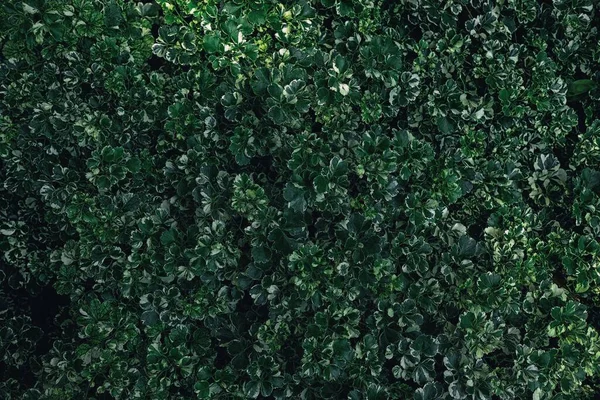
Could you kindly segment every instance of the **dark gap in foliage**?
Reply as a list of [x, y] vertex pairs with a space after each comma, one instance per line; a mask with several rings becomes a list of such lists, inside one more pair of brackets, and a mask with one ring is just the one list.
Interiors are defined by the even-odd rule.
[[159, 35], [159, 31], [160, 25], [158, 24], [153, 24], [151, 28], [151, 33], [154, 38], [154, 39], [158, 39]]
[[552, 275], [553, 282], [558, 286], [562, 288], [566, 288], [568, 284], [567, 279], [567, 275], [566, 271], [563, 266], [561, 261], [556, 256], [552, 256], [551, 259], [553, 265], [557, 266], [553, 272]]
[[[409, 35], [416, 43], [420, 42], [423, 36], [423, 32], [421, 28], [419, 27], [411, 29], [408, 33]], [[416, 59], [416, 55], [415, 53], [415, 57]]]
[[341, 388], [336, 391], [339, 399], [347, 399], [350, 392], [352, 388], [348, 385], [342, 385]]
[[407, 113], [407, 109], [405, 108], [399, 108], [396, 113], [392, 118], [389, 123], [390, 128], [395, 128], [400, 130], [406, 128], [406, 122], [408, 118]]
[[87, 96], [91, 94], [92, 93], [92, 89], [91, 84], [90, 84], [87, 82], [82, 82], [80, 86], [81, 90], [81, 94], [84, 96]]
[[65, 149], [62, 149], [59, 154], [58, 159], [60, 165], [64, 167], [69, 167], [71, 163], [75, 163], [79, 160], [73, 160], [73, 158], [70, 152]]
[[570, 102], [566, 104], [571, 107], [576, 112], [578, 120], [577, 127], [572, 129], [566, 136], [564, 146], [555, 148], [554, 154], [559, 161], [562, 168], [568, 169], [578, 138], [579, 133], [585, 133], [587, 129], [585, 110], [581, 102]]
[[557, 337], [549, 337], [549, 348], [559, 348], [559, 338]]
[[[577, 225], [575, 220], [569, 207], [554, 207], [552, 210], [552, 214], [555, 215], [555, 220], [559, 223], [562, 228], [566, 230], [570, 230], [580, 235], [584, 234], [583, 227], [582, 225]], [[565, 199], [566, 204], [572, 204], [574, 199], [572, 193], [569, 193]], [[562, 160], [561, 163], [562, 166]]]
[[588, 321], [596, 330], [600, 331], [600, 307], [595, 306], [594, 304], [590, 304], [589, 306], [588, 304]]
[[148, 60], [147, 62], [150, 67], [151, 71], [157, 71], [161, 68], [167, 65], [166, 60], [157, 56], [153, 54]]
[[361, 190], [361, 186], [365, 186], [366, 182], [360, 178], [359, 178], [357, 173], [353, 171], [349, 171], [348, 176], [349, 182], [348, 193], [351, 198], [357, 198], [360, 194]]
[[190, 89], [187, 95], [188, 96], [186, 96], [189, 101], [193, 101], [194, 100], [194, 96], [195, 94], [194, 89]]
[[178, 149], [176, 148], [170, 148], [164, 152], [164, 159], [167, 160], [173, 160], [182, 152]]
[[83, 287], [86, 292], [88, 292], [92, 290], [96, 282], [93, 279], [89, 278], [83, 282]]
[[274, 160], [271, 154], [266, 154], [268, 155], [252, 157], [251, 164], [252, 169], [256, 175], [263, 174], [270, 178], [277, 178], [277, 172], [274, 166]]
[[269, 308], [267, 304], [258, 306], [253, 310], [258, 322], [262, 323], [266, 322], [269, 318]]
[[217, 369], [222, 369], [227, 366], [230, 362], [231, 358], [226, 348], [222, 346], [216, 346], [215, 349], [216, 353], [216, 357], [214, 363], [214, 367]]
[[[577, 128], [579, 133], [584, 133], [587, 131], [585, 110], [581, 102], [578, 102], [571, 105], [577, 114], [578, 118], [578, 123]], [[567, 137], [573, 141], [577, 141], [577, 132], [571, 131]]]
[[[235, 227], [240, 230], [245, 229], [249, 225], [249, 221], [245, 218], [239, 215], [232, 215], [231, 222], [231, 226]], [[242, 243], [238, 243], [240, 250], [246, 257], [250, 258], [251, 250], [250, 243], [246, 240]]]
[[320, 217], [321, 219], [322, 213], [317, 211], [313, 211], [309, 222], [307, 225], [307, 227], [309, 239], [315, 239], [316, 237], [319, 233], [316, 222], [317, 222]]
[[384, 10], [388, 10], [392, 8], [393, 6], [397, 4], [397, 1], [395, 0], [383, 0], [381, 4], [381, 9]]
[[582, 71], [579, 65], [575, 69], [575, 71], [572, 78], [575, 82], [575, 80], [586, 79], [590, 79], [590, 76]]
[[484, 97], [487, 92], [487, 86], [486, 79], [482, 77], [478, 78], [473, 78], [473, 82], [475, 83], [476, 87], [477, 95], [480, 97]]
[[450, 214], [461, 211], [461, 208], [459, 203], [454, 203], [447, 206], [447, 207]]
[[155, 130], [151, 130], [148, 134], [149, 144], [147, 147], [149, 154], [153, 156], [157, 155], [158, 151], [156, 147], [158, 140], [161, 136], [162, 134], [160, 130], [154, 129]]
[[169, 392], [174, 396], [178, 396], [175, 398], [191, 399], [196, 398], [196, 397], [190, 385], [186, 386], [181, 386], [179, 387], [174, 385], [170, 385]]
[[514, 31], [512, 32], [514, 40], [517, 43], [522, 43], [528, 33], [528, 31], [527, 27], [521, 24], [518, 24], [518, 25]]
[[246, 240], [240, 248], [240, 257], [238, 261], [238, 267], [242, 270], [246, 268], [252, 262], [251, 251], [251, 247], [249, 242], [247, 241]]
[[421, 326], [421, 331], [422, 333], [430, 335], [435, 336], [439, 330], [437, 324], [436, 324], [434, 319], [425, 316], [425, 320], [423, 324]]
[[541, 213], [544, 209], [544, 207], [535, 202], [529, 195], [530, 191], [531, 190], [523, 190], [523, 198], [525, 202], [533, 212], [537, 214]]
[[263, 34], [267, 34], [269, 35], [272, 42], [273, 43], [278, 43], [279, 41], [279, 39], [277, 39], [276, 34], [277, 32], [272, 28], [267, 28], [263, 33]]
[[37, 295], [29, 298], [31, 313], [32, 324], [43, 330], [44, 334], [36, 346], [36, 353], [42, 355], [47, 353], [52, 348], [52, 339], [58, 331], [58, 327], [55, 323], [55, 318], [59, 315], [60, 311], [70, 304], [69, 298], [63, 295], [59, 295], [53, 287], [48, 285], [43, 287]]
[[316, 133], [320, 133], [322, 132], [323, 124], [317, 121], [316, 118], [316, 114], [313, 108], [310, 108], [308, 112], [308, 120], [313, 122], [312, 123], [311, 128], [311, 132]]
[[[27, 240], [28, 247], [29, 249], [33, 249], [43, 251], [47, 250], [49, 248], [48, 243], [49, 242], [43, 242], [35, 238], [33, 234], [32, 235], [28, 235]], [[35, 221], [36, 224], [40, 221]]]
[[301, 346], [297, 346], [294, 348], [289, 346], [285, 346], [281, 352], [283, 357], [286, 361], [285, 366], [285, 372], [291, 375], [297, 372], [298, 367], [300, 366], [302, 362], [303, 350]]
[[459, 309], [452, 304], [447, 304], [445, 307], [446, 318], [451, 324], [456, 325], [459, 323], [460, 311]]
[[596, 397], [594, 397], [594, 400], [597, 400], [600, 396], [600, 376], [596, 376], [592, 377], [588, 376], [582, 381], [582, 386], [585, 387], [590, 387], [590, 388], [595, 391], [593, 392]]
[[414, 61], [415, 61], [417, 57], [417, 53], [409, 50], [405, 55], [404, 58], [404, 65], [409, 66], [411, 66]]
[[332, 30], [333, 28], [334, 15], [329, 15], [328, 17], [324, 19], [323, 23], [323, 27], [327, 30]]
[[5, 377], [9, 379], [11, 378], [17, 380], [21, 384], [22, 388], [27, 389], [34, 387], [36, 382], [36, 377], [32, 370], [30, 364], [26, 363], [19, 368], [9, 367], [4, 363], [0, 361], [0, 377]]
[[118, 246], [123, 252], [126, 256], [130, 255], [132, 251], [132, 248], [130, 244], [128, 243], [119, 243]]
[[456, 22], [457, 30], [459, 31], [465, 29], [466, 22], [471, 19], [473, 18], [468, 6], [464, 5], [463, 4], [462, 9], [457, 18]]
[[244, 291], [244, 296], [239, 300], [238, 301], [236, 305], [236, 312], [240, 313], [244, 313], [244, 314], [251, 310], [251, 309], [254, 305], [254, 301], [250, 294], [251, 293], [248, 290]]
[[219, 102], [218, 101], [215, 105], [215, 114], [214, 116], [217, 121], [217, 126], [228, 124], [229, 122], [225, 117], [225, 109], [223, 105]]
[[477, 223], [469, 225], [467, 229], [467, 232], [469, 236], [478, 241], [482, 240], [484, 237], [484, 232], [487, 225], [487, 220], [489, 215], [485, 216], [480, 216], [477, 221]]
[[514, 361], [511, 354], [506, 354], [501, 350], [496, 350], [491, 353], [487, 354], [483, 357], [483, 361], [493, 369], [500, 368], [512, 368]]
[[444, 377], [443, 372], [447, 370], [446, 369], [445, 366], [443, 362], [444, 358], [444, 354], [439, 353], [434, 356], [435, 366], [435, 370], [436, 376], [435, 380], [442, 381], [443, 381]]

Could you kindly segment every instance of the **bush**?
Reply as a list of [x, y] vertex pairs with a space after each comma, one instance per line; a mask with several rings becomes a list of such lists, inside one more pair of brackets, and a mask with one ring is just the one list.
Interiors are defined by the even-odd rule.
[[0, 4], [0, 250], [0, 399], [418, 399], [592, 399], [599, 394], [600, 328], [600, 89], [599, 13], [593, 0], [398, 0], [275, 0], [159, 0], [139, 3], [122, 0], [9, 0]]

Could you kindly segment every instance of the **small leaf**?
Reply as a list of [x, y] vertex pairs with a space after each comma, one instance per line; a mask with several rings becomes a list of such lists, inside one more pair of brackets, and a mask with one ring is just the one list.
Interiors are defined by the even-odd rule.
[[23, 10], [26, 13], [31, 14], [35, 14], [39, 12], [37, 8], [33, 7], [30, 5], [23, 2], [22, 4]]
[[126, 162], [126, 166], [129, 171], [133, 173], [135, 173], [139, 172], [141, 167], [141, 163], [140, 159], [136, 157], [132, 157]]
[[274, 106], [269, 109], [268, 115], [273, 121], [274, 122], [279, 125], [283, 124], [286, 120], [286, 115], [282, 108], [278, 106]]
[[168, 245], [175, 242], [175, 231], [171, 229], [162, 233], [160, 240], [163, 245]]
[[210, 34], [205, 35], [203, 41], [204, 49], [210, 54], [218, 52], [220, 49], [220, 39], [217, 35], [213, 33], [208, 33]]
[[199, 381], [201, 382], [196, 382], [194, 386], [194, 390], [199, 398], [202, 399], [208, 399], [210, 396], [210, 386], [208, 382], [206, 381]]
[[261, 386], [260, 382], [254, 381], [249, 381], [244, 384], [244, 391], [246, 395], [250, 398], [256, 398], [260, 395]]
[[463, 256], [468, 258], [474, 256], [476, 253], [476, 248], [477, 242], [472, 238], [468, 236], [464, 235], [460, 237], [459, 242], [459, 255]]
[[320, 194], [326, 193], [328, 188], [328, 181], [326, 177], [322, 175], [319, 175], [314, 181], [314, 187], [317, 193]]
[[344, 96], [348, 95], [350, 91], [350, 88], [348, 84], [344, 84], [342, 83], [340, 84], [339, 85], [339, 93]]
[[569, 85], [567, 95], [569, 97], [575, 97], [585, 93], [593, 89], [596, 85], [594, 81], [589, 79], [583, 79], [574, 81]]
[[441, 133], [448, 134], [453, 132], [455, 128], [451, 121], [446, 117], [438, 117], [437, 120], [437, 125]]
[[152, 325], [156, 324], [159, 320], [159, 316], [157, 312], [153, 310], [149, 310], [143, 312], [141, 317], [142, 321], [145, 325]]
[[289, 207], [299, 212], [304, 212], [306, 209], [306, 202], [304, 196], [304, 192], [303, 188], [302, 188], [290, 183], [288, 183], [283, 191], [284, 199], [288, 201]]

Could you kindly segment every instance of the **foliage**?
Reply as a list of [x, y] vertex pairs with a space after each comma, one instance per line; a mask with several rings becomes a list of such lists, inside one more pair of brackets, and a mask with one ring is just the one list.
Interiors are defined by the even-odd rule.
[[139, 2], [120, 0], [7, 0], [0, 7], [0, 399], [416, 399], [591, 399], [600, 392], [600, 244], [600, 90], [599, 10], [592, 0], [420, 0], [402, 1], [366, 0], [162, 0]]

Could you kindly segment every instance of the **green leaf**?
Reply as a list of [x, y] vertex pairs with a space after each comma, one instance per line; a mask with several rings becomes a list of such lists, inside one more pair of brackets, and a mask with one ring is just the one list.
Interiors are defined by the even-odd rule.
[[252, 247], [252, 256], [254, 261], [259, 264], [263, 264], [267, 263], [270, 259], [270, 253], [269, 249], [262, 246], [255, 246], [257, 247]]
[[337, 156], [336, 156], [331, 159], [329, 166], [330, 173], [333, 178], [337, 178], [342, 177], [347, 175], [348, 171], [348, 166], [346, 162], [339, 157]]
[[276, 228], [269, 234], [268, 239], [273, 242], [273, 248], [280, 253], [284, 254], [288, 254], [292, 252], [293, 248], [291, 239], [280, 229]]
[[153, 310], [143, 311], [141, 318], [142, 322], [146, 325], [155, 325], [159, 320], [159, 314], [155, 311]]
[[568, 87], [567, 97], [576, 97], [586, 93], [592, 89], [596, 87], [596, 83], [592, 80], [588, 79], [580, 79], [582, 80], [577, 80], [570, 83]]
[[198, 397], [198, 398], [202, 399], [206, 399], [210, 398], [210, 384], [206, 381], [199, 381], [201, 382], [196, 382], [194, 385], [194, 390]]
[[280, 106], [274, 106], [269, 109], [268, 115], [276, 124], [281, 125], [285, 123], [287, 118], [286, 114]]
[[40, 11], [36, 8], [24, 2], [22, 4], [23, 11], [28, 14], [35, 14], [39, 12]]
[[263, 9], [255, 10], [251, 11], [248, 15], [248, 21], [254, 25], [261, 25], [265, 23], [266, 22], [267, 14], [267, 9], [265, 8], [261, 8]]
[[436, 383], [430, 382], [423, 387], [416, 390], [414, 394], [414, 400], [434, 400], [439, 399], [443, 391], [440, 384]]
[[427, 357], [433, 357], [437, 354], [438, 346], [435, 340], [429, 335], [421, 334], [411, 343], [411, 349], [414, 350], [417, 354], [421, 354]]
[[420, 384], [424, 384], [433, 380], [435, 376], [435, 363], [433, 359], [429, 358], [419, 364], [415, 369], [413, 373], [413, 379], [416, 383]]
[[249, 381], [244, 384], [244, 392], [248, 398], [256, 398], [260, 395], [261, 386], [260, 382], [254, 381]]
[[326, 177], [322, 175], [320, 175], [315, 178], [314, 183], [314, 187], [317, 193], [318, 194], [322, 194], [327, 192], [328, 188], [328, 181]]
[[296, 184], [288, 183], [285, 187], [283, 193], [284, 199], [288, 202], [288, 206], [294, 210], [298, 212], [302, 212], [306, 211], [306, 201], [304, 197], [304, 189], [295, 185]]
[[141, 167], [141, 163], [140, 159], [136, 157], [132, 157], [126, 162], [126, 166], [130, 173], [136, 173], [140, 171]]
[[168, 231], [163, 232], [160, 238], [160, 240], [163, 245], [168, 245], [174, 243], [176, 240], [176, 231], [172, 229], [166, 230]]
[[216, 52], [220, 51], [220, 40], [219, 36], [215, 33], [209, 33], [204, 36], [203, 42], [204, 50], [210, 54], [216, 53]]
[[442, 133], [447, 134], [454, 132], [455, 128], [451, 121], [451, 120], [446, 117], [442, 116], [439, 116], [436, 121], [438, 128]]
[[333, 65], [333, 70], [338, 74], [342, 75], [347, 71], [349, 66], [347, 61], [343, 56], [339, 55], [335, 57]]
[[476, 254], [477, 242], [472, 238], [468, 236], [464, 235], [459, 238], [459, 255], [468, 258], [473, 256]]
[[342, 359], [346, 361], [351, 361], [353, 358], [353, 350], [351, 346], [349, 341], [345, 339], [340, 339], [333, 342], [333, 352], [334, 356]]

